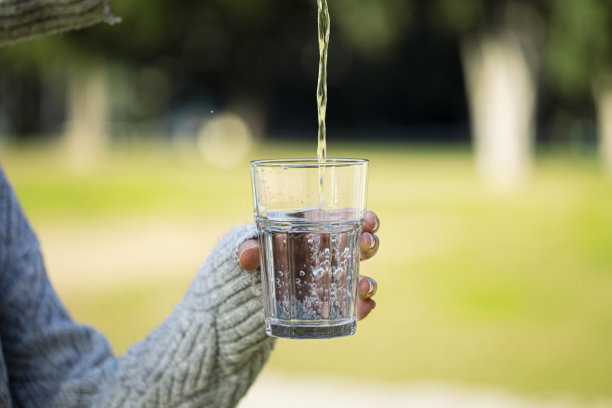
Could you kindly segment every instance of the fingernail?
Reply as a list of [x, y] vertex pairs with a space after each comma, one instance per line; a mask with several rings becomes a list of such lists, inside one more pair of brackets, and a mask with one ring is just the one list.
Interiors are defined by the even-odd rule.
[[239, 260], [240, 260], [245, 251], [253, 248], [257, 247], [257, 244], [250, 244], [252, 245], [248, 245], [239, 250], [238, 255]]
[[366, 296], [368, 298], [370, 298], [376, 293], [377, 289], [377, 283], [374, 279], [370, 278], [367, 278], [368, 283], [369, 285], [369, 289]]
[[370, 232], [369, 237], [370, 235], [370, 245], [369, 247], [370, 251], [374, 249], [376, 246], [376, 238], [373, 233], [372, 235]]
[[373, 233], [374, 231], [374, 233], [378, 231], [379, 227], [379, 220], [377, 216], [375, 216], [375, 222], [374, 226], [372, 230]]

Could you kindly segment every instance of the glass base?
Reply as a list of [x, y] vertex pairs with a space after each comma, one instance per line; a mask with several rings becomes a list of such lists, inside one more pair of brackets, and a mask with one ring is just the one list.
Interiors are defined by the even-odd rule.
[[266, 321], [266, 332], [269, 336], [282, 338], [305, 339], [323, 339], [349, 336], [355, 334], [356, 330], [356, 319], [330, 320], [314, 321], [284, 320], [272, 318]]

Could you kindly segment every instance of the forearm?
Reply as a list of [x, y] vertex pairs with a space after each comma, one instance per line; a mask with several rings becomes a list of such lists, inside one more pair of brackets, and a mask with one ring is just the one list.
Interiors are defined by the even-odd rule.
[[120, 20], [111, 14], [108, 5], [108, 0], [80, 0], [76, 1], [46, 0], [0, 0], [0, 46], [10, 44], [22, 40], [42, 35], [55, 33], [82, 28], [101, 22], [114, 23]]
[[214, 249], [201, 269], [184, 299], [167, 319], [143, 341], [132, 347], [124, 357], [115, 358], [103, 336], [93, 329], [78, 325], [68, 315], [48, 281], [36, 237], [30, 228], [9, 185], [0, 168], [0, 311], [0, 337], [2, 341], [2, 352], [10, 378], [12, 398], [18, 406], [39, 407], [163, 407], [171, 406], [192, 407], [233, 407], [252, 383], [269, 355], [274, 341], [265, 335], [259, 275], [239, 268], [237, 252], [240, 243], [256, 234], [253, 226], [240, 227], [227, 234]]
[[240, 243], [254, 235], [254, 227], [240, 227], [227, 234], [212, 252], [183, 300], [166, 320], [142, 342], [132, 347], [124, 357], [107, 362], [84, 378], [81, 376], [65, 384], [56, 405], [64, 407], [80, 406], [70, 399], [82, 394], [82, 390], [97, 388], [88, 405], [99, 407], [158, 407], [173, 406], [196, 407], [234, 407], [254, 380], [268, 357], [274, 342], [265, 335], [260, 284], [258, 275], [243, 270], [239, 267], [236, 252]]

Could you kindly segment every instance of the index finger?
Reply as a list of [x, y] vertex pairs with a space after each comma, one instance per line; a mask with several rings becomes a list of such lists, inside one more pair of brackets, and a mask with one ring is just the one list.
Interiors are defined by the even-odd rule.
[[364, 232], [368, 232], [375, 233], [379, 228], [380, 222], [378, 216], [372, 211], [367, 211], [364, 217], [364, 223], [363, 230]]

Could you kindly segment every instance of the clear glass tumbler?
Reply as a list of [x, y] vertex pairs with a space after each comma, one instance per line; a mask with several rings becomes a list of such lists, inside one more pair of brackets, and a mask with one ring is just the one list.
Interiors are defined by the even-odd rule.
[[289, 338], [328, 338], [352, 335], [356, 331], [359, 266], [359, 245], [366, 205], [366, 181], [368, 161], [360, 159], [329, 159], [321, 163], [314, 159], [251, 161], [255, 216], [259, 237], [266, 331], [270, 336]]

